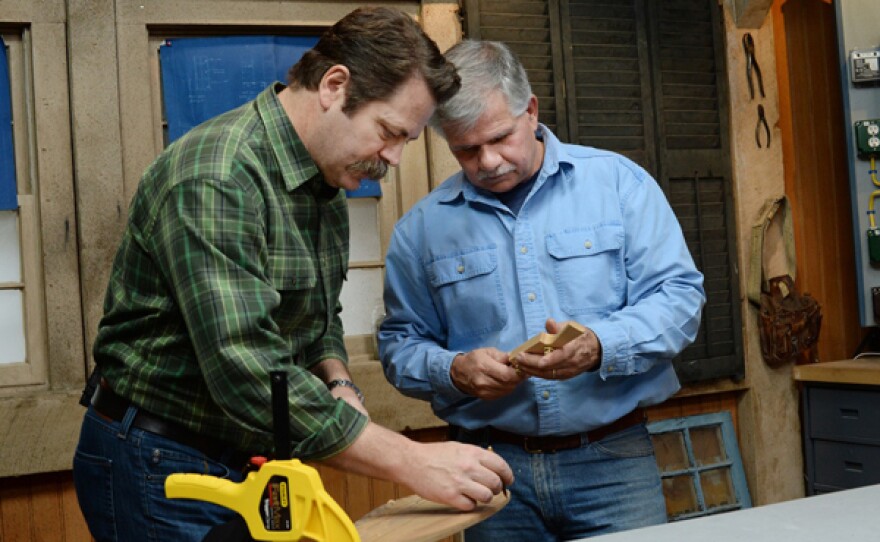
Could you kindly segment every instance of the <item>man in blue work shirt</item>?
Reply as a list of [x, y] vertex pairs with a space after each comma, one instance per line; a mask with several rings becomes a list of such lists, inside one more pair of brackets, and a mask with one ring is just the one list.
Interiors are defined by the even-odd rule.
[[[502, 43], [464, 41], [445, 54], [456, 67], [463, 83], [459, 93], [436, 111], [433, 121], [463, 168], [417, 204], [397, 224], [388, 250], [385, 298], [387, 314], [378, 334], [380, 354], [388, 380], [405, 394], [430, 401], [436, 414], [451, 424], [453, 439], [491, 447], [508, 461], [516, 475], [511, 501], [501, 512], [466, 532], [468, 542], [526, 540], [569, 540], [664, 522], [666, 515], [660, 479], [644, 420], [644, 408], [664, 401], [680, 388], [671, 360], [697, 336], [704, 297], [702, 274], [696, 269], [673, 211], [657, 183], [641, 167], [615, 153], [560, 142], [538, 119], [538, 105], [521, 64]], [[520, 354], [509, 360], [509, 352], [539, 332], [559, 333], [565, 321], [577, 321], [587, 332], [560, 349], [545, 355]]]

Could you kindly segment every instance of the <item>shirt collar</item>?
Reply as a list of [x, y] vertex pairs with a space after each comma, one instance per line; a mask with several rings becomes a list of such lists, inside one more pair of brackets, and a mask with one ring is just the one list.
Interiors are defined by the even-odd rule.
[[256, 97], [256, 107], [265, 126], [271, 148], [278, 162], [284, 181], [286, 190], [292, 191], [320, 174], [319, 169], [312, 159], [295, 130], [293, 125], [283, 108], [277, 96], [285, 87], [282, 83], [275, 82]]
[[[571, 165], [572, 161], [563, 145], [553, 133], [544, 125], [539, 123], [539, 131], [544, 143], [544, 156], [542, 164], [536, 183], [536, 190], [549, 178], [553, 177], [560, 169], [561, 164]], [[463, 171], [460, 171], [444, 196], [440, 198], [440, 203], [451, 203], [461, 197], [470, 202], [477, 201], [488, 203], [497, 202], [497, 198], [488, 198], [480, 193], [466, 178]]]

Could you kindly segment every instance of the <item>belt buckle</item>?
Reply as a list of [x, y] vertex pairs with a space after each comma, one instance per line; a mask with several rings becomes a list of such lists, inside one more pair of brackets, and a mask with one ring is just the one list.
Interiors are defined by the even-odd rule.
[[537, 438], [526, 436], [523, 439], [523, 447], [526, 452], [532, 454], [540, 454], [545, 453], [543, 448], [539, 446], [533, 448], [529, 443], [533, 440], [540, 442], [540, 437]]

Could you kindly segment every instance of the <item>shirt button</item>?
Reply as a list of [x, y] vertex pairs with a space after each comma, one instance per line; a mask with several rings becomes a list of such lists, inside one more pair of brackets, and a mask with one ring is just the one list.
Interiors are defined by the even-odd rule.
[[550, 398], [550, 392], [548, 391], [544, 391], [542, 394], [542, 396], [545, 400]]
[[584, 244], [585, 248], [588, 249], [592, 248], [592, 242], [589, 240], [587, 240]]
[[459, 265], [457, 268], [458, 273], [463, 273], [465, 268], [464, 267], [463, 265]]
[[522, 254], [526, 254], [528, 251], [527, 247], [526, 246], [522, 246], [520, 250], [520, 251]]
[[530, 302], [534, 302], [535, 301], [537, 296], [536, 295], [535, 293], [529, 293], [527, 297]]

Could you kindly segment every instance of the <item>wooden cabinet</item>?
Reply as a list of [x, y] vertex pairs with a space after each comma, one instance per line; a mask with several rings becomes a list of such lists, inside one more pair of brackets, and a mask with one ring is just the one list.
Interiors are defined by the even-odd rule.
[[806, 492], [812, 495], [880, 483], [880, 359], [847, 360], [795, 367], [794, 378], [802, 383], [802, 402]]

